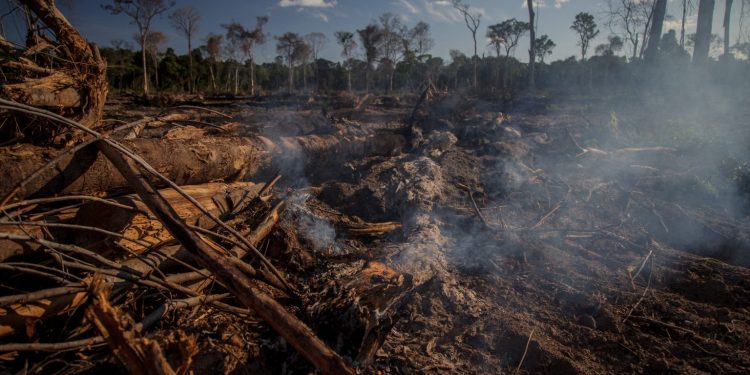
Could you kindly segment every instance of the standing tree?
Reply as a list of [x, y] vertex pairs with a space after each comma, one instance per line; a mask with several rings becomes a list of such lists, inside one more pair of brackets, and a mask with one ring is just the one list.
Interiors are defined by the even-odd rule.
[[345, 58], [345, 65], [347, 72], [347, 84], [348, 92], [352, 90], [351, 72], [352, 68], [351, 60], [353, 55], [353, 51], [357, 46], [353, 33], [346, 31], [339, 31], [334, 34], [336, 38], [337, 43], [342, 47], [342, 51], [341, 56]]
[[725, 0], [725, 6], [723, 22], [724, 34], [724, 49], [723, 54], [725, 58], [729, 57], [731, 52], [730, 47], [730, 31], [731, 13], [733, 4], [733, 0]]
[[262, 30], [263, 26], [269, 21], [267, 16], [257, 17], [255, 29], [251, 30], [245, 29], [241, 24], [234, 22], [221, 26], [226, 29], [227, 48], [235, 57], [237, 63], [235, 66], [235, 86], [234, 91], [236, 95], [239, 90], [239, 65], [249, 60], [250, 64], [250, 87], [251, 95], [255, 95], [255, 86], [253, 52], [254, 45], [265, 43], [265, 35]]
[[536, 44], [535, 27], [535, 15], [533, 5], [533, 0], [527, 0], [527, 5], [529, 16], [530, 45], [529, 52], [529, 89], [533, 90], [535, 86], [535, 63], [536, 49], [535, 42]]
[[308, 43], [303, 39], [305, 38], [300, 38], [300, 40], [295, 47], [294, 54], [294, 61], [299, 62], [302, 68], [303, 78], [303, 87], [306, 92], [308, 89], [308, 81], [307, 68], [310, 64], [312, 57], [312, 49]]
[[535, 43], [536, 49], [536, 56], [540, 61], [541, 64], [544, 64], [544, 60], [545, 56], [552, 54], [552, 51], [556, 45], [547, 35], [543, 35], [536, 39]]
[[700, 0], [699, 4], [698, 13], [697, 28], [695, 38], [695, 44], [693, 54], [693, 64], [698, 66], [703, 65], [707, 62], [710, 47], [712, 40], [712, 26], [715, 3], [715, 0]]
[[510, 56], [517, 46], [519, 40], [529, 29], [529, 23], [517, 20], [513, 18], [488, 27], [487, 36], [490, 40], [490, 44], [494, 45], [499, 56], [501, 46], [505, 51], [505, 55], [503, 81], [503, 87], [507, 87], [507, 83], [509, 76], [510, 60]]
[[[156, 90], [158, 93], [160, 84], [158, 71], [159, 61], [159, 55], [162, 48], [167, 41], [167, 37], [164, 33], [157, 31], [149, 31], [145, 39], [145, 46], [141, 46], [142, 49], [146, 51], [151, 57], [153, 64]], [[134, 38], [136, 42], [140, 42], [139, 36], [135, 34]]]
[[684, 51], [685, 47], [685, 34], [687, 18], [688, 15], [691, 14], [694, 9], [694, 0], [682, 0], [682, 8], [681, 31], [679, 44]]
[[465, 65], [467, 58], [461, 51], [452, 49], [448, 52], [451, 58], [451, 63], [448, 67], [453, 77], [453, 83], [454, 89], [458, 89], [459, 76], [461, 67]]
[[197, 10], [191, 6], [186, 6], [174, 11], [169, 17], [170, 22], [175, 30], [187, 39], [188, 47], [188, 63], [189, 61], [188, 74], [189, 78], [188, 83], [188, 91], [193, 94], [194, 91], [194, 85], [195, 81], [193, 64], [192, 43], [192, 38], [198, 29], [198, 24], [200, 20], [200, 16]]
[[[606, 24], [613, 33], [619, 33], [618, 29], [622, 29], [622, 34], [632, 47], [632, 59], [636, 58], [642, 48], [642, 44], [647, 43], [645, 34], [648, 30], [650, 25], [650, 20], [653, 8], [653, 0], [608, 0], [606, 13], [607, 17]], [[642, 28], [644, 33], [642, 41], [640, 31]]]
[[662, 33], [664, 19], [666, 14], [667, 0], [657, 0], [654, 9], [648, 42], [648, 46], [645, 51], [644, 58], [646, 62], [652, 64], [656, 62]]
[[369, 92], [370, 77], [374, 62], [378, 59], [380, 48], [379, 47], [383, 34], [378, 25], [372, 24], [362, 29], [357, 31], [361, 41], [361, 45], [364, 50], [366, 62], [365, 83], [365, 90]]
[[464, 17], [465, 23], [472, 35], [474, 49], [474, 53], [472, 58], [474, 63], [473, 84], [474, 89], [477, 89], [478, 85], [477, 77], [478, 61], [479, 60], [477, 52], [477, 41], [476, 34], [481, 22], [481, 13], [472, 14], [470, 11], [469, 5], [463, 4], [461, 0], [452, 0], [452, 3], [455, 9]]
[[581, 48], [581, 52], [582, 60], [585, 60], [590, 41], [596, 37], [599, 33], [599, 31], [593, 15], [583, 12], [576, 14], [573, 24], [570, 28], [578, 34], [579, 38], [579, 42], [577, 43]]
[[280, 36], [276, 37], [277, 42], [276, 49], [277, 53], [282, 56], [288, 65], [288, 92], [292, 93], [294, 89], [294, 67], [300, 56], [300, 46], [304, 42], [297, 33], [288, 32]]
[[623, 48], [624, 42], [621, 37], [614, 35], [610, 35], [608, 38], [608, 42], [597, 46], [596, 45], [595, 52], [597, 55], [606, 56], [613, 56]]
[[306, 43], [310, 48], [311, 56], [313, 61], [316, 84], [318, 88], [320, 84], [318, 61], [320, 51], [324, 48], [327, 42], [327, 38], [324, 33], [317, 32], [313, 32], [305, 35], [304, 39]]
[[382, 36], [379, 46], [381, 50], [380, 54], [382, 63], [387, 67], [389, 71], [386, 89], [389, 92], [393, 90], [393, 84], [397, 62], [409, 48], [409, 46], [406, 38], [407, 30], [398, 17], [391, 13], [386, 13], [380, 16], [380, 28]]
[[421, 62], [426, 57], [428, 53], [434, 46], [434, 41], [430, 35], [430, 25], [420, 20], [409, 32], [409, 38], [412, 42], [415, 55]]
[[215, 92], [217, 88], [216, 77], [218, 72], [215, 71], [220, 54], [221, 56], [223, 38], [221, 35], [209, 34], [206, 40], [206, 44], [203, 48], [208, 56], [209, 64], [208, 64], [212, 88]]
[[124, 14], [131, 18], [131, 22], [137, 26], [141, 49], [143, 76], [143, 91], [146, 96], [149, 94], [149, 83], [147, 69], [146, 57], [147, 51], [145, 50], [146, 38], [150, 29], [152, 20], [157, 16], [171, 8], [175, 4], [175, 0], [112, 0], [112, 4], [102, 5], [104, 9], [114, 15], [120, 14]]

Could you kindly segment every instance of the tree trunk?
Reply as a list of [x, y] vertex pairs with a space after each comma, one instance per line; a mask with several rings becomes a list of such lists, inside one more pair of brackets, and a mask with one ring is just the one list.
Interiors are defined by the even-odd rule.
[[652, 24], [650, 30], [650, 34], [648, 42], [648, 46], [645, 52], [644, 57], [646, 62], [652, 64], [656, 62], [658, 55], [659, 45], [661, 38], [663, 23], [666, 12], [667, 0], [657, 0], [655, 4], [654, 13], [652, 19]]
[[214, 70], [214, 62], [209, 62], [209, 70], [211, 83], [213, 91], [216, 91], [217, 86], [216, 84], [216, 80]]
[[644, 58], [645, 50], [648, 45], [648, 39], [653, 17], [654, 16], [654, 12], [656, 5], [655, 1], [647, 17], [643, 32], [641, 45], [639, 55], [640, 58]]
[[723, 22], [724, 34], [724, 57], [729, 57], [731, 52], [730, 47], [730, 33], [731, 13], [731, 9], [733, 5], [733, 0], [725, 0], [725, 9]]
[[[137, 139], [122, 141], [125, 146], [133, 150], [158, 170], [180, 185], [207, 183], [216, 179], [236, 180], [248, 175], [253, 175], [268, 162], [265, 142], [258, 138], [219, 138], [210, 137], [195, 139]], [[86, 147], [72, 155], [67, 155], [56, 167], [48, 170], [27, 185], [18, 195], [22, 196], [64, 194], [89, 194], [126, 188], [127, 184], [124, 180], [93, 147]], [[0, 197], [4, 197], [32, 171], [36, 170], [62, 152], [46, 148], [25, 144], [13, 150], [0, 150], [0, 175], [4, 176], [0, 181]]]
[[473, 69], [473, 86], [475, 90], [478, 88], [478, 83], [477, 74], [478, 64], [477, 45], [476, 36], [476, 32], [474, 31], [472, 35], [474, 44]]
[[155, 90], [158, 94], [160, 86], [159, 81], [158, 62], [158, 57], [157, 53], [154, 53], [152, 57], [153, 57], [154, 63], [155, 84]]
[[288, 92], [290, 95], [293, 91], [294, 87], [294, 68], [292, 64], [290, 63], [289, 67], [288, 82]]
[[145, 48], [146, 38], [145, 32], [141, 37], [141, 47], [142, 45], [141, 52], [142, 62], [143, 78], [144, 82], [143, 83], [143, 92], [144, 96], [148, 96], [149, 92], [149, 81], [147, 69], [146, 46]]
[[530, 34], [529, 64], [529, 89], [532, 90], [535, 88], [535, 59], [536, 55], [535, 36], [535, 14], [533, 8], [533, 0], [527, 0], [527, 6], [529, 14]]
[[239, 63], [236, 63], [235, 68], [234, 87], [234, 95], [238, 95], [239, 91], [239, 67], [240, 69]]
[[302, 65], [303, 75], [303, 87], [305, 91], [308, 91], [308, 79], [307, 74], [308, 68], [308, 64], [304, 64]]
[[255, 84], [254, 61], [251, 57], [250, 62], [250, 94], [251, 96], [255, 96]]
[[395, 73], [395, 65], [391, 70], [391, 71], [389, 75], [389, 79], [388, 92], [392, 92], [393, 90], [394, 79]]
[[685, 45], [685, 29], [687, 14], [687, 5], [688, 7], [687, 1], [689, 0], [683, 0], [682, 3], [682, 18], [681, 25], [680, 42], [680, 46], [684, 51]]
[[347, 71], [347, 81], [348, 91], [351, 92], [352, 90], [352, 84], [351, 73], [351, 69], [350, 67]]
[[707, 63], [711, 40], [712, 24], [715, 4], [715, 0], [700, 0], [698, 12], [697, 28], [696, 33], [693, 57], [693, 64], [699, 67]]
[[365, 72], [365, 92], [368, 93], [369, 93], [370, 74], [371, 69], [371, 65], [369, 62]]
[[189, 69], [189, 78], [188, 91], [191, 93], [195, 92], [194, 91], [194, 82], [195, 84], [193, 65], [193, 58], [191, 44], [191, 35], [188, 35], [188, 47]]

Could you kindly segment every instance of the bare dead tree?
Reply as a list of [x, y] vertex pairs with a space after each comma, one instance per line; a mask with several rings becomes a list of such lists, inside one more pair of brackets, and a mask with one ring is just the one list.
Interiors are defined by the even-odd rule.
[[386, 13], [380, 16], [380, 28], [382, 35], [379, 46], [381, 50], [380, 54], [383, 64], [389, 68], [389, 76], [386, 88], [388, 92], [392, 91], [396, 67], [398, 61], [409, 48], [409, 41], [407, 38], [407, 28], [394, 13]]
[[131, 18], [131, 23], [137, 26], [140, 39], [142, 61], [143, 77], [143, 89], [144, 95], [149, 95], [149, 82], [147, 70], [146, 56], [147, 52], [144, 47], [146, 44], [146, 37], [150, 31], [151, 23], [154, 18], [170, 9], [175, 4], [175, 0], [112, 0], [112, 4], [102, 5], [104, 9], [114, 15], [124, 14]]
[[327, 38], [324, 33], [316, 32], [312, 32], [305, 35], [304, 39], [310, 48], [314, 67], [315, 76], [315, 80], [319, 83], [319, 74], [318, 63], [317, 63], [320, 51], [323, 49], [327, 42]]
[[680, 42], [680, 46], [684, 51], [685, 47], [685, 36], [686, 24], [687, 16], [693, 12], [694, 8], [694, 0], [682, 0], [682, 10], [681, 27]]
[[529, 84], [528, 82], [529, 89], [533, 90], [535, 87], [535, 62], [536, 50], [535, 45], [536, 41], [535, 30], [535, 15], [533, 3], [533, 0], [527, 0], [527, 5], [529, 16], [530, 33], [529, 62]]
[[276, 37], [277, 43], [276, 50], [287, 62], [289, 71], [288, 80], [288, 89], [289, 93], [292, 93], [294, 88], [294, 68], [299, 56], [298, 50], [299, 46], [303, 41], [297, 33], [288, 32], [284, 34]]
[[[607, 0], [607, 8], [605, 12], [606, 20], [606, 24], [611, 32], [624, 37], [631, 46], [632, 50], [631, 58], [634, 59], [639, 56], [639, 51], [643, 50], [644, 46], [647, 42], [647, 36], [654, 0]], [[643, 30], [643, 36], [640, 34]]]
[[[167, 41], [167, 37], [164, 33], [157, 31], [149, 31], [143, 41], [146, 45], [139, 46], [150, 55], [153, 63], [154, 72], [156, 89], [157, 93], [159, 89], [159, 77], [158, 73], [159, 55], [162, 48]], [[134, 35], [134, 40], [140, 45], [142, 41], [139, 35]]]
[[211, 81], [212, 89], [215, 91], [217, 88], [216, 75], [219, 73], [214, 71], [218, 60], [221, 54], [223, 39], [222, 35], [209, 34], [206, 40], [206, 44], [202, 47], [205, 51], [208, 57], [209, 61], [209, 72]]
[[188, 47], [188, 60], [189, 64], [188, 71], [189, 79], [188, 90], [191, 94], [194, 90], [194, 85], [195, 81], [193, 64], [192, 43], [192, 38], [197, 31], [200, 19], [200, 15], [194, 7], [190, 6], [186, 6], [174, 11], [169, 17], [172, 26], [182, 35], [187, 39]]
[[336, 38], [337, 43], [342, 47], [342, 51], [341, 56], [346, 58], [345, 65], [347, 72], [347, 85], [348, 91], [352, 91], [351, 70], [351, 61], [353, 54], [354, 49], [358, 46], [354, 38], [354, 34], [350, 32], [346, 31], [339, 31], [334, 34]]
[[452, 0], [452, 3], [455, 9], [464, 17], [465, 23], [472, 35], [474, 49], [473, 60], [474, 64], [473, 81], [473, 86], [475, 90], [478, 86], [477, 77], [478, 60], [477, 47], [477, 41], [476, 34], [481, 22], [481, 13], [471, 13], [469, 5], [465, 4], [460, 0]]

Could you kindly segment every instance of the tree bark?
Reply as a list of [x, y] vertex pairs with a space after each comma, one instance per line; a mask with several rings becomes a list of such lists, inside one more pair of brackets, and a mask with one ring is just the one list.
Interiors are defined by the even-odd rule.
[[193, 66], [192, 43], [191, 44], [192, 34], [188, 34], [188, 47], [189, 69], [189, 78], [188, 91], [191, 93], [195, 92], [194, 91], [194, 73]]
[[[164, 139], [138, 139], [121, 141], [124, 145], [133, 150], [172, 180], [181, 185], [206, 183], [216, 179], [237, 180], [255, 173], [268, 162], [268, 156], [260, 139], [254, 138], [212, 138], [176, 140]], [[97, 151], [95, 147], [91, 146], [80, 150], [75, 154], [66, 156], [56, 167], [48, 170], [19, 192], [18, 196], [30, 196], [38, 194], [89, 194], [126, 188], [127, 183], [106, 161]], [[0, 196], [4, 197], [9, 192], [32, 171], [36, 170], [61, 152], [26, 144], [12, 150], [4, 149], [0, 150], [0, 175], [4, 176], [0, 181]]]
[[663, 23], [666, 12], [667, 0], [657, 0], [655, 5], [654, 12], [652, 19], [652, 24], [650, 29], [650, 33], [648, 41], [648, 45], [644, 55], [645, 61], [650, 64], [654, 64], [657, 60], [660, 41], [663, 27]]
[[146, 44], [146, 34], [144, 33], [141, 37], [141, 56], [142, 60], [143, 80], [143, 92], [144, 96], [149, 96], [149, 80], [147, 71]]
[[724, 56], [728, 58], [731, 52], [730, 47], [730, 36], [731, 11], [733, 4], [733, 0], [725, 0], [725, 9], [723, 22], [724, 34]]
[[707, 63], [711, 40], [712, 26], [715, 3], [715, 0], [700, 0], [698, 12], [697, 29], [696, 31], [695, 44], [692, 63], [697, 66], [701, 66]]
[[682, 18], [681, 25], [680, 42], [680, 46], [683, 50], [685, 47], [685, 28], [686, 24], [688, 0], [682, 0]]
[[473, 67], [473, 86], [475, 90], [478, 88], [478, 81], [477, 77], [478, 63], [477, 44], [476, 37], [476, 31], [473, 31], [472, 35], [473, 39], [474, 46]]
[[535, 87], [535, 60], [536, 56], [535, 35], [535, 15], [533, 7], [533, 0], [527, 0], [527, 6], [529, 14], [530, 34], [529, 64], [529, 89], [533, 90]]
[[250, 94], [251, 96], [255, 96], [256, 91], [255, 90], [255, 73], [254, 66], [255, 64], [253, 59], [251, 57], [250, 62]]
[[352, 90], [352, 84], [351, 73], [351, 69], [350, 67], [347, 71], [347, 83], [348, 91], [351, 92]]

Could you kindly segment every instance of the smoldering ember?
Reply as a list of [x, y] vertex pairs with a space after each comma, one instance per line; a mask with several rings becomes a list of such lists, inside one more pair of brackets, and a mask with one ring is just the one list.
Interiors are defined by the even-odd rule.
[[87, 373], [154, 374], [628, 374], [750, 374], [750, 29], [748, 0], [640, 0], [570, 1], [408, 0], [373, 2], [323, 0], [237, 1], [107, 0], [95, 1], [6, 0], [0, 8], [0, 374]]

